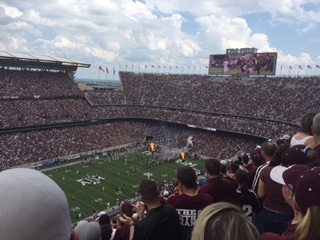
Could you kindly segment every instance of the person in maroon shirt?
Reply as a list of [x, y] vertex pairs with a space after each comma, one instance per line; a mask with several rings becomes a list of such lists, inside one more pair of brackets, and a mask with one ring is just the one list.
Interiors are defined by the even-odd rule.
[[252, 186], [257, 169], [262, 163], [263, 161], [263, 159], [261, 155], [255, 151], [250, 154], [250, 158], [249, 161], [251, 166], [250, 171], [247, 167], [249, 177], [249, 181], [248, 186]]
[[237, 183], [236, 183], [235, 179], [230, 177], [227, 172], [227, 166], [220, 162], [221, 163], [220, 170], [222, 175], [224, 179], [230, 181], [230, 183], [231, 183], [236, 187], [237, 187]]
[[297, 181], [299, 177], [302, 173], [311, 168], [305, 165], [300, 165], [296, 164], [298, 165], [293, 165], [287, 168], [282, 166], [277, 166], [272, 169], [270, 173], [270, 176], [272, 180], [282, 185], [282, 193], [285, 200], [294, 210], [294, 218], [288, 225], [285, 231], [281, 235], [279, 234], [269, 232], [262, 234], [262, 240], [294, 240], [294, 233], [297, 226], [302, 220], [302, 214], [299, 208], [295, 203], [294, 198], [294, 193], [296, 186]]
[[267, 166], [263, 171], [260, 176], [259, 184], [258, 189], [258, 196], [264, 199], [263, 203], [263, 207], [260, 213], [263, 223], [263, 229], [261, 229], [261, 233], [268, 232], [272, 232], [280, 234], [284, 232], [288, 224], [293, 218], [293, 211], [291, 207], [286, 203], [282, 195], [282, 185], [274, 182], [270, 177], [270, 172], [274, 166]]
[[253, 212], [257, 213], [261, 210], [259, 198], [253, 190], [248, 188], [249, 177], [247, 172], [244, 170], [239, 169], [236, 173], [235, 176], [236, 181], [238, 186], [237, 187], [237, 195], [240, 206], [245, 215], [247, 216], [250, 221], [252, 221], [253, 213]]
[[229, 202], [234, 204], [238, 204], [237, 198], [236, 189], [228, 180], [223, 179], [220, 175], [220, 161], [216, 159], [208, 159], [205, 164], [205, 169], [207, 176], [208, 180], [206, 184], [199, 188], [198, 192], [201, 193], [206, 193], [210, 194], [213, 198], [215, 202]]
[[194, 224], [196, 220], [203, 208], [214, 202], [212, 196], [208, 194], [202, 194], [197, 192], [197, 176], [195, 170], [189, 166], [185, 166], [178, 169], [177, 175], [178, 185], [175, 190], [175, 195], [169, 197], [166, 203], [168, 205], [172, 205], [176, 210], [179, 216], [180, 222], [180, 230], [179, 239], [184, 240], [190, 240]]
[[[124, 240], [129, 239], [130, 232], [130, 228], [129, 226], [124, 224], [120, 221], [119, 220], [120, 226], [117, 230], [114, 237], [114, 240]], [[133, 214], [133, 208], [131, 203], [123, 203], [121, 207], [121, 212], [122, 214], [126, 214], [127, 216], [132, 218]]]
[[257, 227], [261, 234], [268, 232], [272, 232], [282, 234], [285, 230], [288, 224], [293, 218], [294, 214], [293, 210], [290, 205], [286, 203], [282, 193], [282, 185], [275, 182], [271, 179], [270, 174], [271, 170], [277, 165], [281, 163], [284, 164], [287, 160], [288, 156], [291, 156], [290, 152], [296, 152], [296, 148], [291, 148], [287, 145], [277, 147], [273, 157], [268, 166], [264, 168], [260, 175], [257, 193], [260, 199], [264, 199], [263, 204], [263, 208], [259, 214], [263, 223]]

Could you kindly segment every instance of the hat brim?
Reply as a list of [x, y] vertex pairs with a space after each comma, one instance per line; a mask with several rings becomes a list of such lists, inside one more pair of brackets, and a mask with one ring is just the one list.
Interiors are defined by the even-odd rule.
[[289, 168], [287, 168], [283, 166], [275, 166], [271, 171], [270, 173], [270, 177], [273, 181], [282, 185], [286, 185], [285, 180], [284, 182], [283, 175], [284, 171], [285, 171]]

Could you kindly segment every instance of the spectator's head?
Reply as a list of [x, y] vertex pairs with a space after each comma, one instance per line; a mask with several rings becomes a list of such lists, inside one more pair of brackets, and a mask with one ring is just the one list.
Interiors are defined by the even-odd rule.
[[276, 144], [272, 143], [274, 142], [268, 141], [266, 141], [262, 144], [261, 149], [261, 153], [262, 157], [266, 160], [264, 161], [270, 161], [272, 158], [276, 150]]
[[242, 157], [242, 161], [246, 166], [249, 162], [249, 158], [247, 154], [244, 154]]
[[320, 167], [316, 167], [309, 170], [303, 172], [298, 179], [296, 186], [295, 193], [295, 199], [298, 206], [299, 206], [303, 216], [304, 216], [302, 220], [297, 227], [294, 236], [296, 240], [305, 240], [303, 239], [313, 240], [320, 239], [320, 230], [319, 232], [320, 224]]
[[132, 217], [133, 213], [133, 208], [131, 203], [125, 203], [121, 205], [121, 213], [122, 213], [130, 217]]
[[283, 141], [283, 144], [290, 144], [291, 137], [289, 136], [291, 135], [285, 134], [279, 139]]
[[205, 166], [207, 173], [211, 175], [212, 176], [218, 176], [220, 173], [220, 161], [216, 159], [208, 159], [205, 164]]
[[233, 162], [230, 166], [230, 170], [229, 170], [231, 174], [235, 174], [239, 169], [239, 164], [241, 164], [237, 161]]
[[101, 233], [101, 229], [99, 223], [95, 221], [93, 219], [91, 220], [85, 220], [78, 222], [77, 227], [76, 225], [74, 232], [78, 235], [79, 239], [80, 240], [100, 240]]
[[184, 167], [179, 168], [177, 174], [177, 179], [185, 188], [190, 189], [197, 189], [197, 176], [195, 171], [192, 167], [188, 166], [184, 166]]
[[301, 174], [302, 173], [307, 170], [311, 168], [305, 165], [300, 165], [296, 164], [298, 165], [293, 165], [287, 168], [288, 167], [281, 166], [277, 166], [272, 169], [270, 173], [270, 176], [272, 180], [282, 185], [283, 185], [282, 190], [282, 194], [285, 200], [290, 206], [294, 207], [293, 203], [293, 199], [296, 186], [297, 182], [298, 179]]
[[61, 188], [49, 177], [38, 171], [30, 169], [17, 168], [15, 169], [5, 170], [0, 172], [0, 206], [1, 220], [0, 229], [1, 239], [41, 239], [45, 240], [56, 239], [69, 240], [71, 232], [71, 222], [68, 203], [65, 195]]
[[236, 181], [239, 185], [243, 185], [248, 184], [249, 180], [249, 176], [247, 172], [241, 169], [237, 170], [237, 171], [235, 175], [235, 179]]
[[101, 216], [106, 214], [106, 212], [104, 211], [100, 211], [102, 212], [99, 212], [96, 219], [94, 220], [98, 221], [99, 221], [99, 220]]
[[301, 131], [309, 135], [312, 135], [312, 128], [311, 130], [313, 123], [313, 119], [316, 114], [317, 113], [309, 113], [307, 114], [302, 118], [301, 123]]
[[269, 164], [269, 166], [277, 166], [281, 164], [282, 162], [282, 156], [285, 151], [290, 147], [288, 144], [283, 144], [285, 145], [276, 146], [276, 150]]
[[232, 204], [224, 202], [218, 202], [220, 203], [215, 203], [208, 206], [202, 211], [195, 223], [194, 228], [192, 234], [192, 240], [208, 240], [212, 239], [227, 240], [256, 240], [260, 239], [259, 233], [255, 227], [250, 221], [243, 213], [238, 207]]
[[220, 166], [220, 170], [221, 174], [225, 175], [226, 173], [227, 175], [227, 168], [225, 164], [221, 164]]
[[318, 136], [320, 136], [320, 113], [319, 113], [315, 115], [313, 119], [312, 128], [312, 134]]
[[147, 204], [151, 204], [159, 201], [160, 199], [160, 193], [158, 188], [155, 182], [151, 180], [143, 179], [145, 180], [142, 180], [139, 186], [139, 191], [142, 201], [146, 203]]
[[255, 151], [251, 153], [250, 156], [250, 160], [254, 167], [257, 167], [261, 165], [263, 160], [262, 156], [258, 153]]
[[285, 144], [284, 140], [280, 139], [279, 138], [276, 142], [277, 147], [278, 146], [281, 146]]
[[99, 217], [98, 221], [100, 225], [106, 224], [110, 224], [110, 218], [107, 214], [103, 214]]

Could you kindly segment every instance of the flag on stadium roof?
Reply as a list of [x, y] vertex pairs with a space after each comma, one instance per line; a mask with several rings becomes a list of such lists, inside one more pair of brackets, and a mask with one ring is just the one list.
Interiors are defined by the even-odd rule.
[[99, 65], [99, 70], [105, 72], [105, 70], [100, 66]]
[[300, 66], [299, 64], [299, 69], [303, 70], [302, 69], [301, 64]]
[[108, 67], [106, 67], [106, 71], [108, 75], [109, 74]]
[[292, 70], [292, 66], [289, 66], [290, 70]]
[[316, 65], [316, 68], [320, 68], [320, 66], [318, 65]]
[[147, 68], [147, 65], [145, 65], [145, 68]]
[[152, 65], [150, 66], [153, 68], [156, 66]]
[[309, 64], [308, 67], [309, 69], [313, 69], [312, 68]]
[[115, 68], [113, 66], [113, 73], [115, 76]]

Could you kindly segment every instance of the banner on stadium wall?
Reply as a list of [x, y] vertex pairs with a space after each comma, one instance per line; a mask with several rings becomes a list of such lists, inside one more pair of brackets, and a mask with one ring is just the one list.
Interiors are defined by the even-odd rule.
[[0, 96], [0, 99], [8, 100], [9, 99], [19, 99], [19, 96]]

